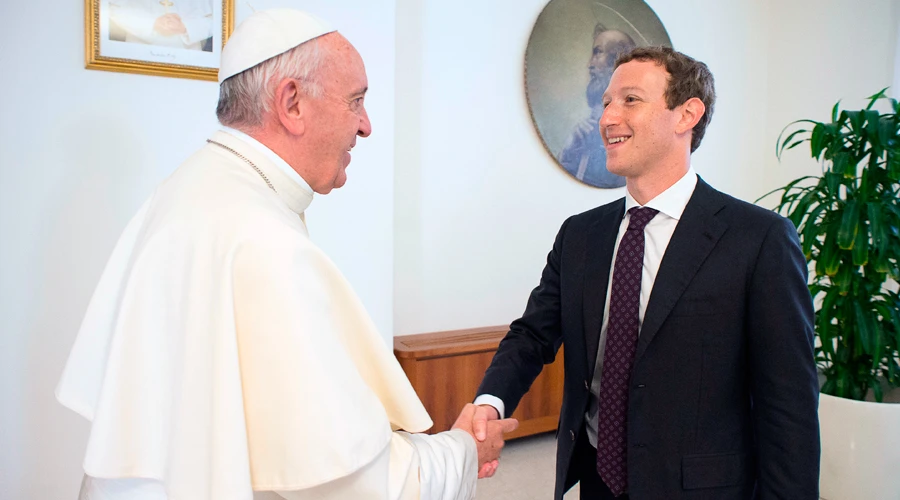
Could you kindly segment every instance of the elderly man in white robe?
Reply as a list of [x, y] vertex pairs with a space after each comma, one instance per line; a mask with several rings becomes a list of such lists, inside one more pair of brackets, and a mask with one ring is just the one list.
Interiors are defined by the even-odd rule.
[[476, 441], [472, 434], [473, 405], [464, 408], [453, 430], [432, 435], [419, 434], [433, 423], [348, 283], [327, 256], [310, 241], [303, 216], [315, 193], [325, 194], [344, 184], [352, 146], [372, 131], [364, 105], [367, 80], [362, 60], [350, 43], [320, 20], [299, 11], [278, 9], [254, 13], [237, 28], [222, 53], [218, 115], [224, 127], [158, 187], [125, 229], [100, 280], [57, 389], [58, 401], [92, 421], [85, 459], [80, 500], [472, 499], [477, 477], [493, 475], [505, 433], [516, 428], [514, 419], [490, 423], [487, 440]]

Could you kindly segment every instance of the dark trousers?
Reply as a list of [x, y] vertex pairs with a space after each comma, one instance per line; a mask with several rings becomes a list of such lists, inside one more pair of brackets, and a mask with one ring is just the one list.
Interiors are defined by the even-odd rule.
[[597, 472], [597, 461], [596, 457], [597, 453], [596, 449], [590, 445], [587, 435], [586, 429], [582, 427], [574, 452], [572, 467], [577, 472], [580, 483], [580, 500], [628, 500], [628, 495], [624, 494], [618, 497], [614, 496]]

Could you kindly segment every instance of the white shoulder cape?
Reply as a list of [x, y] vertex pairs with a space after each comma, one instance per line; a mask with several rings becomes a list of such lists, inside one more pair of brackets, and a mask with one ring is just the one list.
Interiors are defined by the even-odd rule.
[[433, 425], [416, 394], [346, 280], [330, 260], [311, 242], [300, 216], [311, 199], [262, 155], [231, 135], [219, 132], [213, 138], [255, 162], [273, 184], [277, 195], [250, 166], [222, 147], [210, 144], [201, 149], [160, 186], [130, 222], [114, 250], [96, 290], [57, 389], [59, 401], [93, 422], [84, 463], [85, 473], [98, 478], [142, 477], [163, 481], [171, 499], [210, 500], [252, 499], [252, 490], [291, 490], [307, 488], [349, 475], [377, 457], [391, 441], [391, 429], [421, 432]]

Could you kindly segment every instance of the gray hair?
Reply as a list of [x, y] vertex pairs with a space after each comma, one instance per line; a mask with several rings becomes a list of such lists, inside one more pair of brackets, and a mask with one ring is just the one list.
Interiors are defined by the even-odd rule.
[[219, 122], [223, 125], [243, 130], [256, 128], [262, 124], [264, 114], [270, 111], [275, 97], [275, 88], [285, 78], [295, 78], [300, 80], [303, 92], [314, 98], [318, 98], [322, 93], [322, 86], [319, 80], [318, 70], [322, 64], [324, 55], [317, 38], [301, 44], [288, 51], [267, 60], [229, 78], [222, 82], [216, 112]]

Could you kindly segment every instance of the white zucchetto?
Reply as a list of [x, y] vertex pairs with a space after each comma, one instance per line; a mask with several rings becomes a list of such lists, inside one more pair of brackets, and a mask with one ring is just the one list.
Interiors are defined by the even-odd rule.
[[221, 62], [217, 80], [220, 84], [229, 78], [296, 47], [303, 43], [336, 30], [326, 22], [308, 13], [292, 9], [267, 9], [255, 12], [238, 25], [222, 50]]

